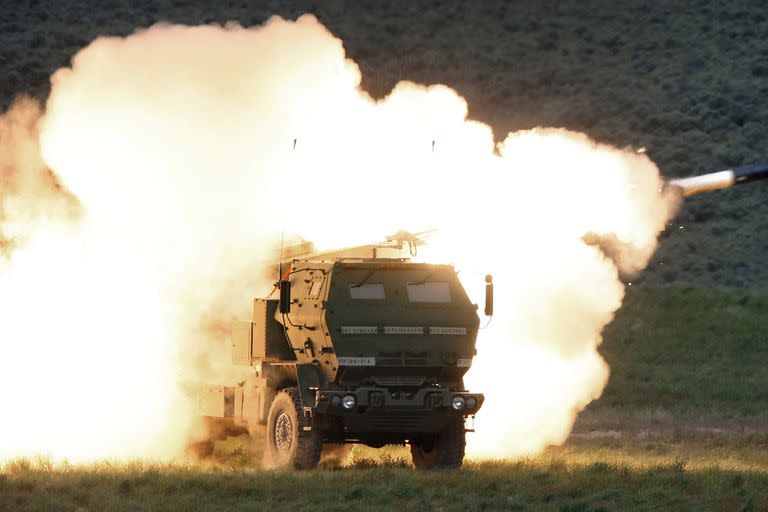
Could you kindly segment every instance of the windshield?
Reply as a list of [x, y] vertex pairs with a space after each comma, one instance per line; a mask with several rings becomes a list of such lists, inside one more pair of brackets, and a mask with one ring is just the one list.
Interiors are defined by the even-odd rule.
[[374, 300], [380, 300], [385, 299], [385, 292], [384, 285], [380, 283], [367, 283], [365, 284], [353, 284], [349, 286], [350, 297], [353, 299]]
[[412, 282], [407, 284], [407, 291], [409, 302], [425, 302], [444, 303], [451, 302], [450, 284], [446, 282], [428, 281], [426, 282]]

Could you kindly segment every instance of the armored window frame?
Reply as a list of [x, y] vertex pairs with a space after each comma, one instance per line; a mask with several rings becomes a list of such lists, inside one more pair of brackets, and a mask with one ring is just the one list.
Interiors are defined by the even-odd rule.
[[349, 284], [349, 290], [350, 298], [354, 300], [386, 300], [386, 293], [384, 284], [380, 283], [365, 283], [361, 285], [355, 284]]
[[416, 303], [449, 303], [453, 301], [450, 283], [445, 281], [428, 281], [424, 282], [407, 282], [407, 294], [409, 302]]

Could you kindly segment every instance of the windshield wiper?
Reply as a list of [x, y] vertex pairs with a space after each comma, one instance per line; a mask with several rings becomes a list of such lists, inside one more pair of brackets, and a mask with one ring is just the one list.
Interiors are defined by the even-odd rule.
[[351, 287], [356, 288], [363, 286], [376, 272], [377, 270], [375, 269], [371, 271], [370, 271], [368, 275], [360, 283], [351, 285]]
[[422, 285], [426, 283], [428, 279], [434, 275], [435, 271], [432, 271], [428, 273], [427, 274], [422, 280], [410, 283], [410, 284], [415, 285]]

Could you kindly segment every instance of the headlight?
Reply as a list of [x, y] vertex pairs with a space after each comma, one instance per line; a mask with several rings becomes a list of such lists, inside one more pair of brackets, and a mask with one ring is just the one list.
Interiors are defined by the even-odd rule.
[[353, 395], [345, 395], [342, 400], [342, 404], [344, 408], [348, 409], [352, 409], [356, 404], [356, 397]]
[[455, 396], [452, 400], [452, 408], [458, 411], [463, 410], [465, 406], [465, 401], [464, 397], [460, 396]]
[[341, 397], [338, 395], [333, 395], [330, 400], [330, 404], [335, 407], [338, 407], [341, 403]]
[[477, 400], [474, 396], [470, 396], [466, 398], [465, 403], [467, 409], [475, 409], [477, 405]]

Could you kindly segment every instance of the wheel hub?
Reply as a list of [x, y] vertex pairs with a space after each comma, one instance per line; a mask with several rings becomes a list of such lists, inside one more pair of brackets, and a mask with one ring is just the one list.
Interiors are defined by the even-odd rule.
[[292, 442], [292, 423], [290, 418], [286, 412], [282, 411], [278, 416], [275, 424], [274, 439], [277, 450], [283, 452], [287, 452], [290, 450]]

